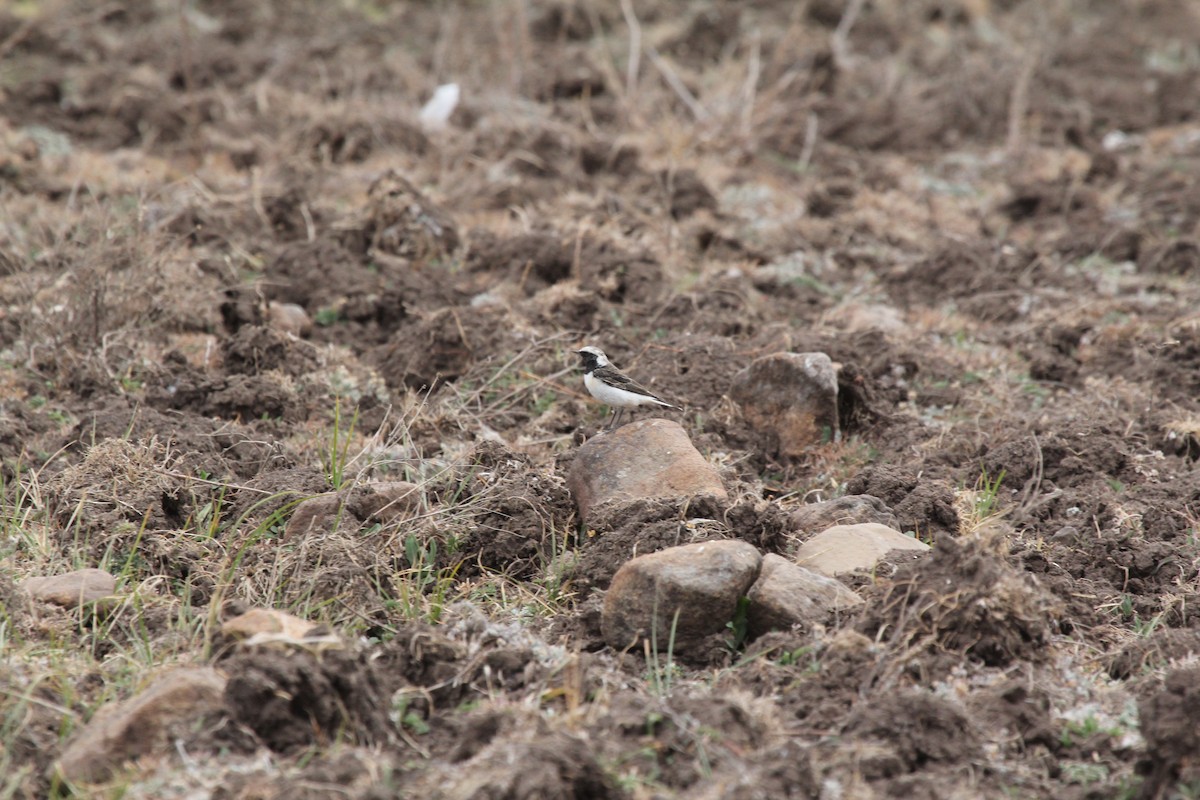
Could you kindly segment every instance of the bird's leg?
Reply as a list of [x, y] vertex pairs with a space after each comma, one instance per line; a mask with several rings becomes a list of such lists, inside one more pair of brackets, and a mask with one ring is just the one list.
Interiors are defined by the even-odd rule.
[[614, 409], [614, 415], [607, 430], [611, 431], [615, 429], [624, 412], [624, 408], [619, 407]]

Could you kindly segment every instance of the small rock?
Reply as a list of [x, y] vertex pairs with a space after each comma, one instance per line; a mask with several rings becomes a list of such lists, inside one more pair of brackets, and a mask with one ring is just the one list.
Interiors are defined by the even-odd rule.
[[344, 510], [341, 497], [335, 493], [327, 493], [304, 500], [295, 507], [285, 529], [284, 538], [288, 540], [297, 539], [313, 533], [328, 533], [336, 530], [341, 520], [339, 514], [350, 516], [349, 512]]
[[794, 563], [827, 575], [836, 575], [860, 569], [870, 569], [892, 550], [908, 550], [925, 552], [931, 549], [928, 545], [887, 526], [875, 523], [861, 523], [852, 525], [838, 525], [821, 532], [804, 543], [795, 554]]
[[666, 652], [673, 624], [676, 650], [681, 649], [723, 629], [736, 613], [738, 602], [757, 577], [763, 559], [755, 547], [741, 540], [719, 540], [674, 547], [632, 559], [618, 570], [605, 597], [601, 625], [605, 642], [617, 649], [624, 649], [653, 634], [662, 653]]
[[422, 502], [422, 493], [417, 485], [407, 481], [389, 481], [369, 484], [364, 487], [365, 491], [356, 499], [354, 507], [356, 515], [363, 519], [374, 519], [385, 524], [399, 518], [407, 516], [419, 510]]
[[894, 528], [899, 528], [898, 518], [880, 498], [869, 495], [849, 495], [827, 501], [807, 504], [794, 509], [791, 514], [792, 520], [798, 529], [805, 531], [822, 531], [837, 525], [846, 525], [871, 522]]
[[837, 376], [831, 359], [825, 353], [778, 353], [757, 359], [735, 376], [730, 392], [731, 396], [739, 405], [746, 420], [752, 427], [768, 436], [771, 450], [783, 457], [801, 457], [810, 446], [840, 438], [837, 410]]
[[223, 623], [220, 630], [221, 634], [237, 641], [251, 640], [255, 637], [275, 637], [294, 640], [301, 640], [322, 626], [281, 611], [265, 608], [255, 608]]
[[67, 608], [73, 608], [111, 596], [116, 588], [115, 578], [103, 569], [88, 568], [55, 576], [27, 578], [21, 586], [34, 599], [49, 602]]
[[776, 554], [767, 554], [763, 558], [759, 577], [749, 590], [748, 624], [751, 635], [756, 637], [775, 629], [786, 630], [797, 624], [809, 626], [814, 622], [823, 622], [830, 611], [844, 611], [864, 603], [861, 597], [838, 581], [795, 564]]
[[312, 322], [304, 308], [296, 304], [271, 301], [268, 306], [268, 319], [270, 327], [284, 333], [299, 337], [307, 336], [312, 330]]
[[147, 755], [174, 752], [172, 741], [185, 730], [194, 727], [198, 719], [223, 714], [225, 679], [211, 667], [176, 669], [157, 679], [145, 690], [128, 700], [103, 707], [84, 728], [79, 731], [67, 745], [56, 765], [59, 774], [71, 783], [92, 783], [106, 780], [127, 761]]
[[717, 472], [695, 448], [687, 434], [677, 422], [653, 417], [627, 424], [611, 432], [595, 436], [580, 447], [573, 461], [568, 479], [568, 485], [582, 516], [586, 519], [591, 509], [606, 501], [664, 497], [684, 497], [705, 494], [724, 499], [728, 496]]
[[910, 329], [899, 310], [887, 305], [851, 302], [828, 311], [823, 317], [824, 321], [849, 332], [854, 332], [878, 330], [886, 334], [900, 336]]

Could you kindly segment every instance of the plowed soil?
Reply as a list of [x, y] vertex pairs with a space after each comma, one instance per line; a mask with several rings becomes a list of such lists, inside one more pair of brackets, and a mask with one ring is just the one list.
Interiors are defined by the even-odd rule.
[[[0, 665], [0, 797], [43, 797], [63, 789], [49, 771], [73, 730], [172, 663], [215, 662], [229, 679], [230, 718], [80, 796], [571, 798], [1169, 798], [1200, 792], [1200, 10], [1189, 0], [702, 1], [520, 0], [450, 3], [27, 0], [0, 7]], [[870, 494], [898, 528], [934, 545], [932, 553], [845, 579], [868, 602], [828, 626], [720, 642], [661, 671], [643, 655], [609, 650], [599, 635], [600, 597], [628, 553], [727, 534], [784, 555], [808, 534], [790, 516], [802, 503]], [[649, 501], [584, 529], [564, 482], [574, 450], [606, 420], [583, 388], [572, 349], [590, 343], [685, 410], [676, 416], [731, 489], [728, 506], [691, 509]], [[827, 353], [839, 367], [841, 438], [785, 460], [764, 447], [729, 396], [732, 377], [756, 356], [782, 351]], [[332, 653], [224, 651], [213, 638], [220, 621], [250, 607], [274, 607], [324, 624], [355, 645]], [[19, 581], [95, 565], [119, 577], [117, 610], [69, 611], [27, 601]], [[442, 126], [419, 113], [439, 85], [455, 82], [462, 99]]]

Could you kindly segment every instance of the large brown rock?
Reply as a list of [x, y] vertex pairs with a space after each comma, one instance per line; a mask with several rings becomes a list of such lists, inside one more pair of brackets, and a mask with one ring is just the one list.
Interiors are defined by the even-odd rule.
[[853, 525], [840, 525], [832, 527], [814, 536], [803, 544], [794, 555], [794, 561], [799, 565], [826, 575], [836, 575], [860, 569], [871, 569], [892, 550], [930, 551], [929, 545], [889, 527], [875, 523], [861, 523]]
[[748, 610], [748, 623], [750, 634], [756, 637], [773, 630], [787, 630], [797, 624], [809, 629], [815, 623], [823, 623], [831, 612], [846, 611], [864, 603], [862, 598], [837, 580], [797, 565], [776, 554], [767, 554], [763, 559], [759, 576], [747, 594], [750, 604]]
[[568, 477], [568, 484], [581, 515], [586, 519], [591, 509], [607, 501], [663, 497], [684, 497], [705, 494], [727, 499], [727, 493], [715, 468], [704, 459], [681, 426], [673, 420], [654, 418], [630, 423], [610, 432], [595, 436], [578, 449]]
[[730, 395], [738, 404], [746, 421], [767, 438], [767, 449], [783, 457], [798, 457], [814, 445], [840, 437], [838, 419], [837, 376], [831, 359], [824, 353], [777, 353], [756, 359], [734, 377]]
[[605, 597], [601, 626], [604, 639], [612, 647], [623, 650], [645, 639], [655, 639], [660, 652], [666, 653], [673, 625], [675, 649], [684, 649], [709, 635], [723, 630], [736, 613], [739, 599], [745, 594], [759, 573], [762, 557], [754, 546], [740, 540], [717, 540], [675, 547], [632, 559], [618, 570]]
[[223, 713], [225, 680], [215, 669], [208, 667], [174, 669], [159, 678], [141, 693], [125, 701], [105, 706], [69, 742], [55, 767], [63, 778], [72, 783], [92, 783], [107, 780], [127, 761], [151, 754], [175, 752], [172, 741], [182, 728], [194, 726], [197, 720]]
[[54, 576], [28, 578], [21, 584], [24, 591], [35, 600], [40, 600], [68, 608], [73, 608], [113, 595], [116, 586], [115, 577], [102, 569], [88, 568]]

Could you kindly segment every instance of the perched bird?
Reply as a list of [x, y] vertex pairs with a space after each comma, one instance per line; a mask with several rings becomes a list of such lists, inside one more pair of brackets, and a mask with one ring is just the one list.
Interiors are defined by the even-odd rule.
[[679, 408], [661, 399], [613, 366], [602, 350], [593, 346], [585, 346], [575, 352], [581, 357], [584, 374], [583, 378], [585, 386], [591, 395], [613, 409], [613, 417], [607, 429], [613, 430], [626, 409], [644, 405], [654, 405], [678, 410]]

